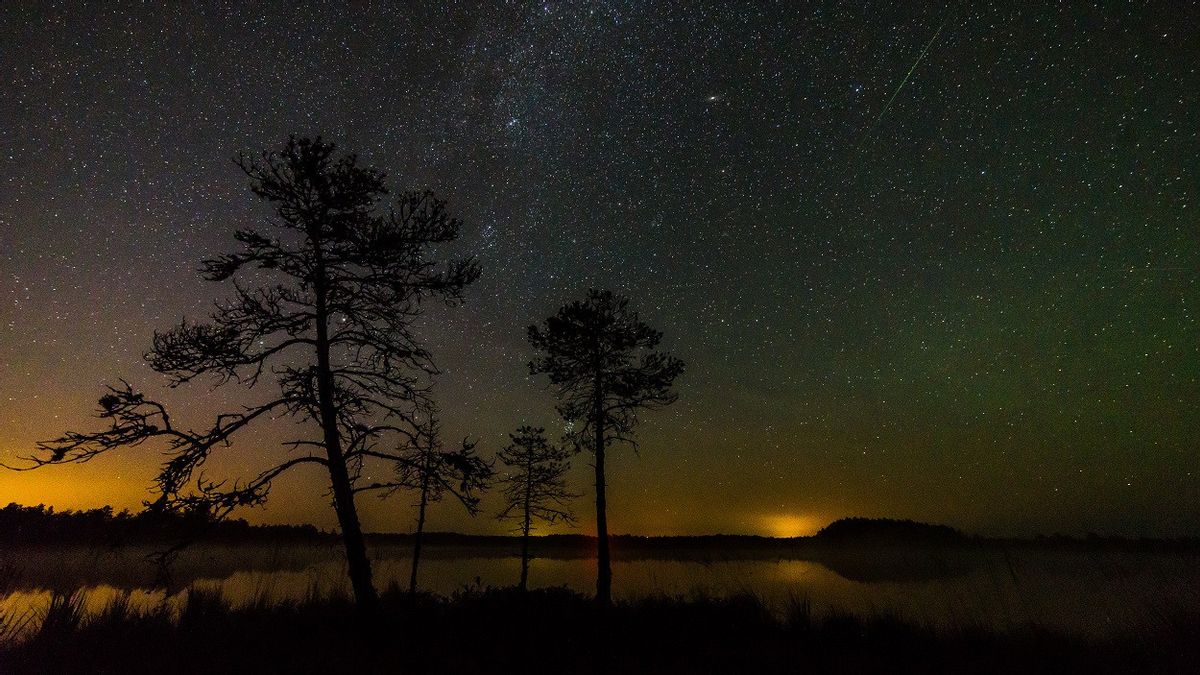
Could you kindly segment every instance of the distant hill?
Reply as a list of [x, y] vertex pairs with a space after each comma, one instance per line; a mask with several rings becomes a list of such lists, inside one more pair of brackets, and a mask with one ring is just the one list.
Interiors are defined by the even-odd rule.
[[960, 531], [949, 526], [923, 523], [910, 520], [885, 519], [852, 517], [837, 520], [820, 530], [813, 538], [825, 542], [843, 544], [858, 543], [881, 544], [885, 543], [906, 544], [923, 544], [956, 543], [966, 541], [969, 537]]

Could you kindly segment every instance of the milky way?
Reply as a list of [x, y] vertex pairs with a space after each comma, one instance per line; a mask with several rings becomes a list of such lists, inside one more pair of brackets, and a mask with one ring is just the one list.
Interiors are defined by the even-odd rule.
[[[38, 439], [83, 426], [102, 385], [123, 376], [157, 394], [164, 383], [140, 362], [153, 330], [202, 313], [223, 291], [195, 275], [199, 260], [229, 248], [232, 229], [266, 218], [230, 159], [237, 151], [276, 147], [289, 133], [322, 134], [389, 172], [393, 187], [436, 189], [466, 221], [460, 250], [477, 253], [485, 271], [461, 308], [432, 311], [421, 331], [445, 372], [436, 383], [449, 428], [494, 449], [522, 422], [557, 427], [549, 394], [528, 373], [524, 328], [593, 285], [626, 292], [689, 367], [677, 406], [645, 417], [640, 452], [615, 459], [610, 506], [613, 531], [656, 533], [801, 530], [842, 515], [881, 515], [941, 521], [984, 532], [1200, 533], [1200, 353], [1199, 100], [1193, 11], [1166, 3], [1154, 10], [976, 6], [953, 13], [915, 3], [485, 3], [421, 11], [397, 6], [179, 10], [110, 3], [85, 12], [68, 3], [3, 3], [0, 22], [0, 460], [13, 461]], [[0, 476], [0, 502], [134, 506], [144, 497], [157, 455], [145, 447], [84, 466]], [[314, 474], [281, 483], [272, 504], [251, 520], [332, 522]], [[212, 412], [255, 395], [197, 387], [162, 394], [199, 424]], [[255, 448], [270, 448], [279, 432], [266, 429], [229, 451], [218, 467], [232, 474], [256, 469]], [[369, 529], [406, 529], [412, 515], [403, 500], [367, 505]], [[444, 503], [431, 528], [499, 531], [489, 517], [471, 520]], [[572, 474], [576, 491], [587, 491], [585, 457]], [[935, 49], [920, 54], [944, 21]]]

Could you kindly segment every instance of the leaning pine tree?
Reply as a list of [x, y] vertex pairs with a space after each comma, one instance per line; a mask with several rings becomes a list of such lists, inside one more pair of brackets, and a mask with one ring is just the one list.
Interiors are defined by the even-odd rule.
[[502, 478], [504, 506], [498, 517], [517, 521], [517, 530], [522, 537], [519, 590], [527, 590], [529, 567], [529, 539], [534, 520], [552, 524], [561, 521], [573, 525], [574, 519], [568, 501], [578, 496], [566, 489], [565, 476], [570, 467], [568, 451], [546, 441], [544, 428], [523, 426], [510, 436], [511, 443], [496, 455], [509, 470]]
[[[44, 454], [31, 458], [34, 466], [87, 461], [108, 450], [155, 440], [164, 443], [166, 459], [156, 479], [158, 497], [149, 507], [167, 510], [202, 510], [221, 517], [236, 507], [263, 503], [275, 478], [299, 465], [318, 465], [327, 473], [332, 501], [344, 543], [350, 580], [358, 607], [368, 613], [378, 604], [354, 498], [355, 485], [367, 460], [398, 461], [397, 454], [380, 450], [382, 437], [411, 427], [428, 403], [424, 376], [436, 371], [428, 352], [417, 340], [411, 326], [428, 299], [457, 304], [465, 287], [479, 276], [477, 263], [469, 257], [438, 265], [430, 256], [432, 245], [457, 239], [460, 222], [447, 214], [444, 202], [427, 193], [402, 193], [389, 209], [380, 208], [387, 193], [382, 172], [361, 166], [354, 154], [339, 154], [330, 142], [292, 137], [280, 152], [237, 158], [254, 194], [272, 205], [274, 231], [237, 230], [237, 251], [205, 261], [201, 273], [206, 280], [232, 283], [232, 294], [203, 322], [188, 322], [156, 335], [146, 360], [175, 387], [204, 375], [219, 385], [236, 383], [257, 391], [263, 380], [273, 379], [269, 400], [216, 418], [212, 425], [196, 430], [180, 427], [164, 406], [126, 384], [101, 397], [99, 415], [112, 425], [100, 432], [73, 432], [38, 445]], [[313, 431], [287, 443], [285, 459], [260, 452], [265, 468], [250, 478], [230, 482], [205, 479], [202, 469], [212, 453], [228, 445], [233, 435], [255, 422], [292, 418]]]
[[671, 386], [684, 369], [682, 361], [668, 354], [656, 351], [663, 335], [641, 321], [629, 307], [628, 300], [609, 291], [589, 290], [586, 299], [569, 303], [539, 325], [529, 326], [528, 342], [542, 354], [530, 363], [530, 374], [546, 374], [559, 401], [558, 412], [572, 427], [571, 435], [578, 448], [590, 450], [594, 456], [598, 556], [597, 601], [603, 605], [611, 605], [611, 576], [605, 490], [605, 454], [610, 446], [623, 442], [636, 446], [633, 436], [639, 410], [660, 408], [678, 399]]

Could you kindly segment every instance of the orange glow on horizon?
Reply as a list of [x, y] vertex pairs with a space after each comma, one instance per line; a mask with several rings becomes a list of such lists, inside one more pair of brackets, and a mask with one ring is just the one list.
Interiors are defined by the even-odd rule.
[[125, 480], [112, 475], [87, 477], [79, 476], [66, 476], [58, 470], [64, 467], [48, 467], [40, 470], [19, 473], [6, 471], [0, 475], [0, 506], [13, 502], [27, 506], [42, 504], [53, 507], [57, 510], [83, 510], [111, 505], [116, 510], [128, 509], [132, 511], [140, 510], [142, 500], [148, 498], [149, 494], [145, 481]]
[[809, 514], [787, 514], [771, 514], [760, 517], [760, 526], [766, 535], [773, 537], [784, 538], [814, 535], [822, 527], [823, 522], [819, 517]]

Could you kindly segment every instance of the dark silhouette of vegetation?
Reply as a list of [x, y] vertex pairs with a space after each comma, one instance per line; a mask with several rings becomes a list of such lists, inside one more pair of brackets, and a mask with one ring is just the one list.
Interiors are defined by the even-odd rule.
[[511, 443], [498, 453], [497, 457], [510, 471], [500, 479], [504, 486], [504, 506], [498, 517], [502, 519], [517, 519], [517, 529], [521, 537], [521, 569], [518, 587], [522, 590], [527, 590], [529, 566], [529, 541], [532, 525], [535, 520], [552, 524], [561, 521], [573, 524], [575, 520], [567, 502], [578, 496], [566, 489], [565, 476], [570, 467], [568, 451], [547, 442], [544, 428], [523, 426], [510, 436]]
[[[219, 386], [233, 383], [254, 389], [264, 378], [274, 379], [274, 394], [265, 402], [217, 417], [210, 427], [196, 431], [179, 426], [164, 406], [126, 384], [101, 397], [99, 416], [112, 424], [100, 432], [71, 432], [39, 446], [43, 454], [33, 459], [35, 466], [87, 461], [109, 450], [156, 440], [164, 442], [167, 458], [157, 477], [156, 510], [203, 510], [221, 517], [236, 507], [262, 504], [275, 478], [300, 465], [318, 465], [327, 472], [356, 602], [366, 612], [375, 607], [376, 595], [354, 499], [355, 485], [366, 460], [399, 461], [404, 457], [380, 450], [382, 437], [409, 428], [429, 403], [424, 377], [437, 371], [428, 352], [418, 341], [411, 327], [429, 299], [455, 304], [479, 272], [474, 259], [459, 259], [439, 267], [430, 257], [431, 246], [457, 239], [460, 222], [447, 213], [445, 203], [429, 193], [401, 193], [387, 210], [380, 208], [387, 194], [383, 172], [360, 166], [354, 154], [338, 154], [335, 146], [322, 140], [291, 137], [280, 152], [264, 152], [259, 159], [240, 156], [236, 162], [249, 178], [252, 192], [272, 206], [274, 232], [240, 229], [234, 234], [240, 249], [203, 262], [202, 277], [213, 282], [232, 282], [233, 298], [217, 304], [207, 322], [185, 321], [172, 330], [156, 334], [146, 360], [175, 387], [207, 375]], [[232, 436], [255, 421], [289, 417], [318, 432], [289, 441], [290, 455], [247, 480], [219, 481], [207, 479], [202, 471], [212, 452], [228, 444]]]
[[[343, 673], [548, 674], [595, 673], [600, 660], [607, 660], [612, 673], [752, 673], [759, 675], [807, 673], [890, 674], [1044, 674], [1192, 673], [1200, 659], [1200, 614], [1163, 616], [1164, 630], [1150, 635], [1135, 634], [1086, 639], [1032, 626], [992, 629], [966, 624], [942, 630], [887, 614], [860, 615], [815, 611], [807, 602], [797, 601], [780, 616], [751, 595], [686, 599], [662, 596], [619, 602], [607, 609], [569, 590], [465, 589], [448, 598], [409, 594], [393, 587], [383, 592], [376, 626], [386, 635], [405, 635], [411, 649], [379, 649], [355, 623], [352, 602], [338, 598], [279, 604], [256, 602], [236, 609], [210, 591], [190, 590], [176, 620], [168, 608], [138, 614], [122, 596], [93, 618], [85, 616], [78, 595], [56, 594], [50, 610], [34, 621], [32, 637], [0, 642], [0, 671], [10, 675], [108, 673], [159, 675], [166, 668], [179, 675], [221, 673]], [[606, 626], [607, 640], [588, 639], [599, 626]]]
[[43, 505], [25, 506], [11, 503], [0, 510], [0, 545], [5, 547], [54, 544], [117, 546], [129, 544], [156, 544], [171, 540], [188, 540], [203, 535], [206, 540], [235, 543], [252, 543], [261, 541], [282, 542], [289, 541], [304, 542], [317, 540], [325, 535], [312, 525], [251, 525], [243, 519], [228, 518], [218, 521], [202, 513], [182, 513], [158, 511], [116, 512], [110, 507], [87, 510], [57, 510]]
[[883, 519], [852, 517], [837, 520], [821, 529], [816, 535], [817, 539], [834, 542], [847, 543], [881, 544], [886, 543], [909, 544], [958, 543], [965, 541], [968, 537], [958, 530], [944, 525], [922, 523], [910, 520]]
[[416, 527], [413, 539], [409, 592], [415, 594], [417, 589], [418, 571], [428, 508], [431, 504], [441, 501], [448, 492], [473, 516], [479, 512], [479, 493], [486, 490], [494, 473], [491, 463], [477, 456], [474, 443], [464, 439], [459, 448], [447, 451], [441, 439], [440, 423], [433, 415], [424, 422], [417, 424], [414, 430], [404, 432], [408, 442], [399, 449], [395, 465], [396, 479], [390, 482], [367, 485], [364, 490], [387, 490], [385, 495], [402, 489], [415, 490], [418, 495]]
[[609, 291], [591, 289], [584, 300], [570, 302], [540, 325], [529, 326], [528, 341], [542, 354], [529, 364], [531, 374], [546, 374], [558, 400], [558, 413], [573, 426], [570, 437], [577, 447], [590, 450], [594, 457], [598, 554], [597, 601], [603, 605], [611, 604], [611, 575], [605, 487], [605, 453], [609, 446], [624, 442], [635, 446], [634, 433], [638, 411], [660, 408], [677, 400], [672, 385], [684, 368], [682, 361], [668, 354], [656, 351], [663, 334], [649, 327], [630, 309], [628, 300]]
[[[203, 514], [150, 511], [116, 511], [111, 507], [86, 510], [58, 510], [43, 505], [27, 506], [11, 503], [0, 509], [0, 547], [9, 549], [32, 545], [92, 545], [108, 547], [154, 544], [183, 539], [194, 540], [202, 536], [206, 543], [261, 545], [287, 544], [323, 544], [336, 540], [338, 535], [324, 532], [311, 525], [253, 525], [243, 519], [229, 517], [217, 520]], [[852, 537], [831, 541], [818, 536], [783, 538], [743, 535], [664, 536], [610, 535], [610, 540], [618, 545], [622, 559], [811, 559], [823, 562], [829, 551], [861, 548]], [[1155, 539], [1151, 538], [1040, 536], [1029, 538], [988, 538], [964, 535], [957, 546], [970, 551], [1002, 548], [1083, 552], [1145, 552], [1190, 555], [1200, 549], [1200, 538]], [[455, 556], [468, 549], [471, 555], [509, 556], [521, 550], [523, 536], [470, 535], [450, 532], [424, 531], [422, 545], [442, 547]], [[531, 556], [575, 559], [593, 555], [597, 545], [595, 537], [581, 534], [554, 534], [528, 537]], [[410, 533], [366, 533], [371, 544], [411, 546], [415, 536]], [[943, 548], [935, 541], [929, 546], [918, 539], [895, 543], [901, 548]], [[887, 548], [866, 539], [865, 547], [882, 554]]]

